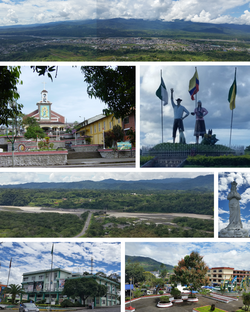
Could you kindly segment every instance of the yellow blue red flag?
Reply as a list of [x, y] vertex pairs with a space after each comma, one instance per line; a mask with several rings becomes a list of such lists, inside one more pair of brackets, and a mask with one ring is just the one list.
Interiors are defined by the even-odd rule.
[[197, 69], [195, 69], [195, 73], [194, 75], [189, 82], [189, 92], [191, 96], [191, 99], [194, 100], [194, 96], [199, 90], [199, 79]]

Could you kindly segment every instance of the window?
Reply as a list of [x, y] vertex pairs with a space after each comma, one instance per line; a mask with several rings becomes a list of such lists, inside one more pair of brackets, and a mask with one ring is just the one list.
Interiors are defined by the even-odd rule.
[[94, 125], [94, 133], [96, 133], [96, 125]]
[[120, 117], [118, 120], [118, 123], [120, 123]]
[[129, 122], [129, 116], [128, 116], [124, 118], [124, 124], [128, 124]]
[[103, 125], [104, 130], [106, 130], [106, 127], [105, 122], [104, 120]]
[[112, 129], [112, 122], [109, 122], [109, 129]]
[[30, 279], [28, 277], [24, 277], [23, 280], [24, 281], [28, 281]]
[[43, 280], [44, 276], [45, 275], [39, 275], [39, 280]]
[[102, 124], [98, 123], [98, 131], [101, 131], [101, 125]]
[[33, 282], [36, 278], [35, 276], [32, 276], [32, 277]]

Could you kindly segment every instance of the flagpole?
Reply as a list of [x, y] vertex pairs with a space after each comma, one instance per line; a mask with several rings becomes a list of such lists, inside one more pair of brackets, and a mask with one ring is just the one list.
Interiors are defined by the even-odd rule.
[[[195, 97], [195, 107], [196, 109], [198, 105], [197, 104], [197, 93], [199, 92], [196, 92]], [[197, 67], [195, 67], [195, 73], [197, 71]]]
[[[161, 98], [161, 118], [162, 132], [162, 144], [163, 142], [163, 101]], [[162, 68], [161, 70], [161, 80], [162, 78]]]
[[51, 274], [50, 287], [50, 291], [49, 302], [50, 300], [49, 305], [49, 310], [51, 310], [51, 290], [52, 278], [52, 274], [53, 260], [53, 255], [54, 243], [52, 243], [52, 247], [51, 254], [52, 257], [51, 262]]
[[10, 272], [11, 268], [12, 258], [11, 258], [9, 266], [9, 270], [7, 282], [7, 288], [9, 286], [9, 282]]
[[[234, 107], [232, 107], [231, 122], [230, 130], [230, 134], [229, 147], [231, 147], [231, 143], [232, 131], [233, 117], [233, 113]], [[236, 81], [236, 69], [238, 68], [235, 68], [235, 76], [234, 81]]]

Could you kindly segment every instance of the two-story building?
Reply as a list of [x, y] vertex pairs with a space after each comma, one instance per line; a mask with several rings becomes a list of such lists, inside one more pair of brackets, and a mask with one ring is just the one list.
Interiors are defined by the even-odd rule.
[[[101, 297], [88, 297], [87, 303], [95, 302], [95, 306], [110, 306], [114, 305], [119, 304], [119, 283], [104, 277], [97, 275], [85, 275], [75, 274], [59, 268], [55, 268], [51, 270], [46, 270], [30, 272], [23, 274], [23, 279], [22, 286], [24, 290], [25, 294], [22, 295], [21, 300], [31, 300], [35, 302], [45, 299], [46, 303], [53, 302], [60, 303], [66, 298], [62, 294], [64, 287], [65, 282], [67, 279], [82, 278], [91, 278], [95, 279], [98, 283], [107, 286], [107, 292], [105, 296]], [[79, 298], [75, 300], [81, 300]]]
[[95, 144], [104, 145], [104, 134], [106, 131], [113, 130], [113, 126], [119, 125], [124, 131], [124, 136], [123, 140], [127, 142], [128, 138], [127, 133], [131, 128], [134, 132], [135, 128], [135, 113], [134, 110], [131, 114], [122, 120], [121, 118], [117, 119], [112, 115], [106, 116], [102, 114], [97, 115], [86, 120], [78, 124], [78, 128], [77, 133], [81, 136], [86, 136], [91, 138], [91, 144]]

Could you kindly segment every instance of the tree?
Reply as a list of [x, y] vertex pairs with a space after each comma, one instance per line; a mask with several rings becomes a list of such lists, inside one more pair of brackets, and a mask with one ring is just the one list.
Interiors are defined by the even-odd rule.
[[129, 259], [127, 263], [126, 262], [125, 273], [125, 280], [128, 284], [130, 282], [130, 278], [133, 278], [135, 284], [136, 283], [141, 282], [145, 280], [144, 273], [145, 270], [144, 269], [138, 262], [131, 262]]
[[250, 302], [250, 293], [243, 293], [242, 295], [243, 301], [244, 306], [245, 304], [245, 311], [248, 311], [249, 310]]
[[20, 79], [21, 69], [20, 71], [20, 66], [0, 66], [0, 125], [4, 125], [8, 127], [8, 119], [12, 118], [16, 118], [21, 112], [23, 105], [17, 103], [11, 107], [9, 106], [9, 102], [16, 102], [19, 98], [19, 94], [17, 91], [17, 87], [18, 83], [22, 84], [22, 81]]
[[75, 279], [70, 279], [65, 281], [64, 289], [62, 293], [64, 295], [66, 295], [70, 297], [80, 297], [84, 304], [85, 306], [85, 301], [88, 297], [93, 296], [93, 297], [98, 296], [102, 297], [106, 294], [107, 290], [106, 286], [103, 285], [99, 285], [95, 279], [93, 278], [79, 278]]
[[11, 294], [12, 297], [11, 302], [14, 303], [15, 303], [16, 294], [17, 295], [19, 295], [24, 293], [24, 290], [23, 290], [21, 285], [15, 284], [11, 284], [6, 288], [5, 288], [4, 292], [10, 294]]
[[45, 136], [44, 130], [41, 128], [40, 127], [37, 121], [34, 117], [25, 117], [23, 121], [24, 126], [25, 125], [28, 125], [28, 127], [24, 135], [25, 137], [25, 138], [29, 139], [34, 138], [32, 139], [37, 139], [37, 137], [42, 138], [46, 137]]
[[187, 285], [191, 287], [191, 297], [192, 295], [192, 290], [196, 290], [198, 289], [203, 285], [208, 285], [209, 281], [208, 277], [206, 277], [206, 274], [209, 268], [208, 268], [203, 260], [203, 259], [202, 255], [201, 257], [198, 252], [193, 251], [191, 254], [186, 256], [178, 262], [178, 266], [174, 266], [174, 271], [175, 275], [173, 275], [171, 281], [176, 283], [180, 282], [183, 285], [187, 284]]
[[47, 75], [51, 80], [52, 82], [53, 80], [51, 73], [54, 72], [55, 72], [55, 79], [57, 76], [58, 66], [32, 66], [30, 67], [34, 70], [32, 71], [38, 73], [38, 76], [44, 75], [47, 74]]
[[110, 66], [82, 66], [81, 70], [85, 77], [84, 81], [88, 83], [87, 92], [90, 97], [98, 98], [106, 104], [108, 108], [103, 110], [105, 115], [114, 114], [115, 119], [121, 118], [122, 120], [131, 113], [131, 110], [135, 108], [135, 66], [118, 66], [114, 68]]

